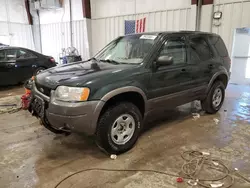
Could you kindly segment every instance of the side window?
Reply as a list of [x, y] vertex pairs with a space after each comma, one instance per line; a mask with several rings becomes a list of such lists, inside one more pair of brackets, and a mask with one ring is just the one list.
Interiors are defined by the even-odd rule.
[[197, 37], [195, 38], [191, 38], [190, 43], [191, 59], [193, 61], [202, 60], [200, 61], [205, 61], [211, 59], [213, 56], [213, 54], [208, 44], [205, 40], [205, 39], [201, 37]]
[[17, 59], [24, 59], [28, 58], [37, 57], [31, 53], [21, 49], [17, 51]]
[[5, 59], [5, 51], [4, 50], [0, 50], [0, 62], [4, 61]]
[[186, 47], [185, 40], [181, 37], [178, 38], [170, 39], [166, 41], [161, 51], [159, 56], [168, 56], [173, 57], [174, 64], [173, 62], [173, 64], [177, 65], [186, 63]]
[[6, 60], [9, 61], [16, 60], [17, 52], [17, 50], [13, 49], [8, 49], [10, 50], [6, 50]]

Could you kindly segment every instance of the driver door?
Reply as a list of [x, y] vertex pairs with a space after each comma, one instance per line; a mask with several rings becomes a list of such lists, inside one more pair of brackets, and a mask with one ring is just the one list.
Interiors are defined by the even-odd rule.
[[151, 76], [149, 89], [150, 105], [151, 110], [158, 108], [172, 108], [187, 102], [189, 102], [190, 98], [190, 94], [189, 89], [191, 89], [192, 75], [191, 77], [192, 72], [191, 67], [188, 65], [187, 56], [186, 40], [184, 36], [179, 35], [175, 35], [169, 37], [165, 39], [162, 47], [155, 61], [161, 56], [168, 56], [173, 58], [173, 62], [171, 65], [161, 66], [157, 66], [157, 61], [156, 64], [156, 68], [152, 72]]

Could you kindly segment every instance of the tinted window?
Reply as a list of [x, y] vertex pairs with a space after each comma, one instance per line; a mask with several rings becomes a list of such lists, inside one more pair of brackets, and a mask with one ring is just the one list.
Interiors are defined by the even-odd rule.
[[161, 51], [159, 56], [168, 56], [173, 57], [174, 64], [182, 64], [186, 62], [186, 49], [185, 40], [180, 37], [181, 38], [169, 39], [164, 45], [162, 51]]
[[5, 59], [5, 51], [4, 50], [0, 50], [0, 61], [4, 61]]
[[17, 50], [13, 49], [8, 49], [10, 50], [6, 50], [6, 57], [7, 61], [16, 60], [17, 52]]
[[211, 59], [213, 57], [212, 52], [208, 44], [205, 40], [205, 39], [201, 37], [196, 37], [198, 38], [192, 38], [190, 41], [191, 60], [201, 60], [203, 61]]
[[224, 43], [222, 39], [220, 38], [222, 37], [216, 36], [210, 36], [209, 38], [211, 42], [211, 43], [217, 51], [220, 56], [222, 57], [226, 57], [228, 56], [228, 52]]
[[29, 52], [21, 49], [17, 51], [17, 59], [24, 59], [29, 58], [36, 57], [36, 56]]

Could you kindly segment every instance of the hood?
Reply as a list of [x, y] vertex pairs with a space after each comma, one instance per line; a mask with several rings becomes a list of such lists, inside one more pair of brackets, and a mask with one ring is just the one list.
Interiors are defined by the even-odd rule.
[[99, 62], [97, 64], [95, 60], [91, 60], [89, 61], [83, 62], [79, 62], [71, 64], [64, 65], [51, 68], [43, 72], [36, 76], [36, 82], [40, 84], [48, 87], [52, 89], [55, 89], [58, 85], [75, 86], [81, 86], [85, 83], [89, 81], [93, 81], [95, 79], [99, 79], [104, 76], [109, 74], [127, 69], [130, 69], [134, 67], [134, 65], [115, 64]]

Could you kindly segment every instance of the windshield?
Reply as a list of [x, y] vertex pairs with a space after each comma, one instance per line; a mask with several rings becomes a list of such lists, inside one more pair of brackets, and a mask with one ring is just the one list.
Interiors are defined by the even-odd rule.
[[142, 35], [133, 35], [121, 37], [117, 39], [112, 42], [105, 48], [102, 51], [97, 54], [95, 58], [101, 61], [105, 61], [110, 62], [112, 61], [117, 63], [136, 64], [141, 63], [144, 59], [151, 49], [154, 43], [157, 36], [155, 35], [146, 35], [140, 34]]

